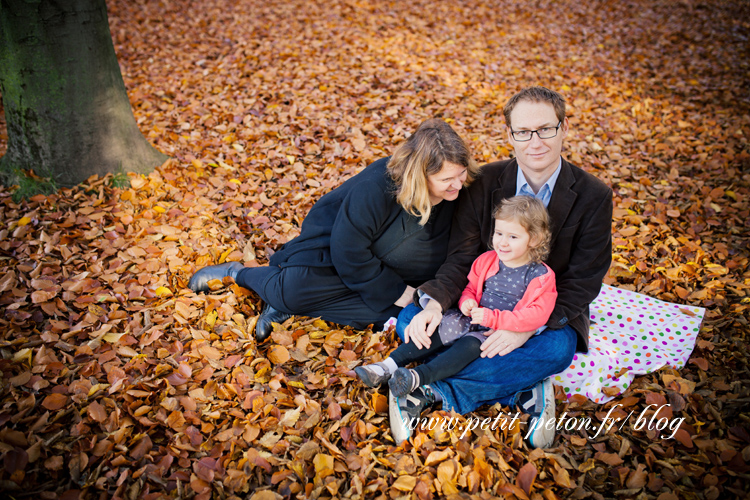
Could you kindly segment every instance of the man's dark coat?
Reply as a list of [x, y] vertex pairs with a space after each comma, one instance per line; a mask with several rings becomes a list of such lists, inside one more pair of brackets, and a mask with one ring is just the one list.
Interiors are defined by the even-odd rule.
[[[599, 294], [603, 279], [611, 263], [612, 190], [596, 177], [563, 160], [561, 171], [554, 188], [548, 207], [552, 230], [551, 251], [546, 262], [556, 273], [558, 297], [554, 310], [547, 324], [547, 328], [558, 329], [570, 324], [578, 334], [577, 351], [588, 351], [589, 304]], [[482, 167], [479, 178], [470, 186], [457, 207], [452, 226], [447, 261], [440, 268], [435, 279], [423, 284], [419, 289], [439, 302], [444, 311], [455, 303], [467, 283], [467, 277], [472, 263], [476, 257], [488, 249], [494, 229], [493, 209], [504, 199], [515, 196], [518, 164], [515, 159], [488, 164]]]

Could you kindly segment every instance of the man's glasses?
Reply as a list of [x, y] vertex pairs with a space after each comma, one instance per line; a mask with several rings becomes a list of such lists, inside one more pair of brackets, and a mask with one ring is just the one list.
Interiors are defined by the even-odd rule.
[[540, 139], [549, 139], [555, 137], [562, 123], [560, 121], [556, 127], [547, 127], [541, 128], [537, 130], [527, 130], [515, 131], [511, 130], [511, 134], [514, 139], [519, 142], [526, 142], [531, 140], [535, 132]]

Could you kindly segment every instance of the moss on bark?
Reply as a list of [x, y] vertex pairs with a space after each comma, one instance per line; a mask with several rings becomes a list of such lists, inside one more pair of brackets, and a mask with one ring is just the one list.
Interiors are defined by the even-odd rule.
[[15, 172], [30, 170], [63, 186], [76, 185], [95, 173], [102, 176], [119, 169], [144, 173], [163, 163], [167, 157], [152, 147], [138, 129], [126, 91], [111, 39], [104, 0], [71, 0], [64, 2], [45, 0], [0, 0], [0, 82], [8, 132], [8, 151], [0, 161], [0, 176], [5, 184], [19, 179]]

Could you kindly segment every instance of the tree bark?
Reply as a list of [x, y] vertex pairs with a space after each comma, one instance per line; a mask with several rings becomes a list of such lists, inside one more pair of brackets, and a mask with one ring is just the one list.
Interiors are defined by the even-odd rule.
[[0, 82], [8, 134], [8, 151], [0, 160], [0, 172], [8, 180], [21, 170], [32, 170], [38, 175], [52, 178], [58, 185], [69, 186], [78, 184], [93, 174], [103, 175], [119, 171], [148, 172], [165, 161], [168, 157], [152, 147], [138, 129], [126, 91], [110, 34], [105, 0], [0, 0]]

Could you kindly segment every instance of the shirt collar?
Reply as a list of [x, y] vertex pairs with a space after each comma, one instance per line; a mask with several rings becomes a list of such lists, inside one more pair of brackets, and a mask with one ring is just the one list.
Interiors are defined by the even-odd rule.
[[[561, 157], [556, 169], [545, 184], [540, 189], [538, 195], [542, 195], [545, 191], [545, 186], [547, 187], [549, 195], [551, 195], [561, 171], [562, 159]], [[517, 184], [516, 195], [520, 194], [524, 191], [529, 194], [533, 194], [533, 190], [527, 181], [519, 165], [517, 169]]]

